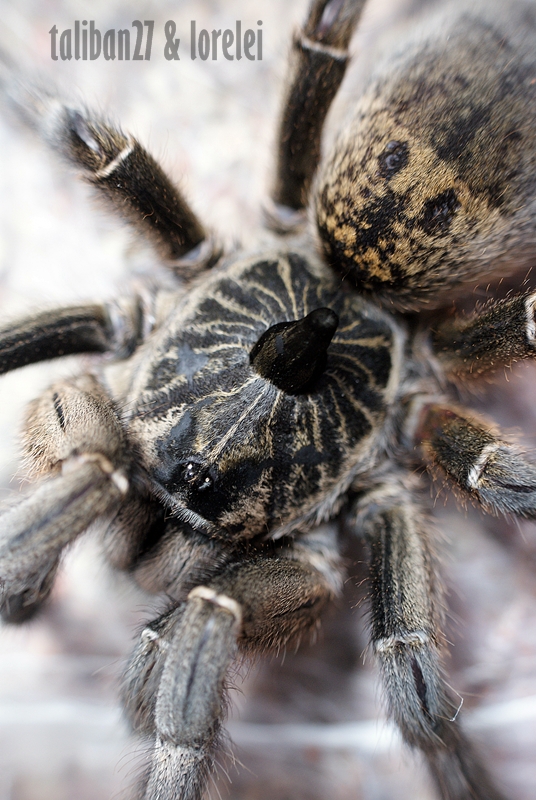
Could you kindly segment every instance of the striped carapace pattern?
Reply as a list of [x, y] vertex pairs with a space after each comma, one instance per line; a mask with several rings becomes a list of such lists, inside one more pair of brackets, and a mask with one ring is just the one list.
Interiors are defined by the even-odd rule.
[[[210, 532], [247, 536], [279, 532], [286, 524], [329, 514], [354, 474], [370, 464], [385, 414], [385, 396], [392, 371], [393, 321], [362, 299], [341, 289], [340, 282], [314, 260], [297, 252], [275, 252], [267, 256], [246, 258], [223, 266], [172, 313], [148, 359], [136, 373], [129, 404], [130, 426], [143, 447], [146, 463], [166, 501], [183, 518]], [[331, 307], [341, 320], [329, 349], [325, 370], [309, 391], [294, 395], [285, 393], [256, 373], [250, 363], [250, 352], [259, 338], [271, 325], [302, 318], [318, 307]]]

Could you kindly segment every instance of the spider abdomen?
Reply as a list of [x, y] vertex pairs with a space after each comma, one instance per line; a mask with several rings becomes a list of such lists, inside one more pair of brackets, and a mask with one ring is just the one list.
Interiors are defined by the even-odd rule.
[[443, 306], [456, 288], [494, 272], [514, 271], [532, 261], [533, 240], [530, 234], [536, 189], [533, 177], [536, 164], [536, 89], [533, 62], [536, 39], [536, 15], [532, 2], [493, 8], [493, 21], [478, 8], [444, 6], [424, 25], [416, 26], [387, 59], [378, 65], [356, 107], [351, 123], [343, 128], [317, 177], [315, 199], [316, 216], [324, 251], [331, 265], [361, 289], [383, 296], [400, 309]]

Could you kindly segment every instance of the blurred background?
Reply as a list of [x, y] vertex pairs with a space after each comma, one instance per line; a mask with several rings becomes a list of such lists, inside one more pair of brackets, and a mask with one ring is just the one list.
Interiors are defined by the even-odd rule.
[[[203, 222], [220, 230], [226, 242], [254, 242], [261, 202], [269, 183], [276, 121], [290, 35], [305, 14], [305, 0], [188, 0], [153, 2], [138, 0], [0, 0], [1, 44], [39, 76], [111, 116], [141, 140], [182, 185]], [[131, 739], [117, 702], [119, 676], [142, 623], [156, 616], [159, 604], [107, 569], [90, 534], [68, 552], [50, 604], [39, 619], [20, 629], [0, 628], [0, 800], [100, 800], [128, 797], [149, 745]], [[230, 725], [234, 759], [224, 753], [211, 796], [244, 800], [433, 800], [435, 795], [419, 758], [407, 751], [385, 717], [374, 664], [368, 654], [363, 607], [363, 555], [357, 542], [346, 554], [349, 574], [344, 596], [326, 621], [316, 646], [253, 666], [236, 677]], [[463, 718], [511, 800], [531, 800], [536, 794], [536, 531], [533, 523], [498, 521], [461, 509], [434, 490], [430, 493], [445, 554], [449, 605], [450, 683], [464, 700]], [[112, 296], [130, 272], [149, 268], [154, 260], [117, 221], [95, 205], [88, 191], [27, 131], [2, 110], [0, 117], [0, 304], [2, 320], [35, 308]], [[60, 32], [82, 19], [93, 19], [100, 30], [130, 28], [133, 19], [156, 21], [151, 61], [51, 61], [49, 31], [55, 24]], [[18, 434], [25, 404], [54, 379], [80, 371], [80, 360], [35, 365], [3, 377], [0, 382], [0, 487], [4, 498], [19, 491]], [[485, 386], [472, 402], [511, 431], [523, 431], [522, 442], [529, 448], [536, 448], [536, 365], [522, 364]], [[236, 20], [254, 29], [263, 21], [263, 61], [191, 60], [188, 53], [190, 21], [207, 30], [233, 28]], [[354, 76], [338, 97], [339, 111], [358, 86], [369, 62], [366, 55], [377, 36], [408, 11], [398, 0], [377, 0], [368, 11], [354, 45]], [[181, 61], [168, 61], [163, 57], [166, 21], [176, 21]]]

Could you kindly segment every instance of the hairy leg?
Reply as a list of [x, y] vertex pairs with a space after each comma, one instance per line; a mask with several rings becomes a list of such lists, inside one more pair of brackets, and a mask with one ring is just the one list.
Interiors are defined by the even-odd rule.
[[271, 195], [275, 204], [274, 219], [270, 221], [273, 227], [284, 227], [285, 220], [292, 221], [292, 214], [287, 213], [289, 209], [300, 210], [307, 205], [311, 183], [319, 161], [321, 138], [325, 117], [341, 83], [349, 60], [348, 47], [364, 6], [364, 0], [313, 0], [302, 30], [294, 37], [288, 90], [284, 102], [279, 134], [275, 184]]
[[125, 500], [129, 489], [130, 469], [130, 455], [125, 436], [113, 405], [95, 379], [87, 375], [53, 386], [30, 407], [25, 429], [25, 447], [27, 459], [34, 474], [42, 478], [26, 497], [17, 502], [0, 516], [0, 550], [1, 614], [7, 621], [20, 622], [34, 614], [50, 592], [62, 550], [95, 520], [113, 515]]
[[128, 571], [140, 587], [152, 594], [165, 594], [171, 601], [182, 602], [195, 586], [210, 581], [229, 561], [237, 557], [232, 548], [215, 539], [210, 539], [192, 529], [188, 524], [169, 516], [169, 512], [159, 503], [151, 498], [139, 493], [132, 495], [120, 509], [102, 536], [104, 549], [109, 562], [118, 569]]
[[432, 472], [444, 475], [461, 491], [461, 496], [473, 499], [486, 511], [493, 514], [512, 513], [525, 518], [534, 518], [536, 514], [536, 465], [525, 458], [520, 448], [506, 442], [498, 429], [485, 419], [455, 405], [430, 403], [423, 407], [415, 434], [415, 439], [424, 460]]
[[189, 277], [191, 273], [211, 266], [222, 253], [210, 238], [185, 198], [156, 161], [136, 139], [105, 119], [83, 107], [75, 107], [63, 101], [51, 92], [42, 90], [17, 78], [9, 78], [4, 88], [15, 110], [25, 123], [29, 125], [94, 187], [98, 196], [104, 200], [127, 222], [133, 225], [143, 236], [147, 237], [175, 271]]
[[432, 333], [432, 341], [435, 352], [447, 372], [459, 376], [475, 376], [525, 358], [533, 358], [536, 354], [536, 292], [516, 296], [507, 300], [492, 301], [467, 318], [455, 317], [439, 324]]
[[440, 653], [443, 647], [442, 620], [442, 594], [436, 570], [434, 554], [429, 532], [430, 524], [403, 481], [395, 479], [360, 498], [356, 506], [355, 529], [367, 542], [370, 553], [370, 592], [372, 648], [380, 666], [389, 712], [399, 727], [407, 743], [423, 752], [443, 800], [504, 800], [503, 795], [492, 784], [472, 746], [463, 733], [458, 720], [459, 701], [453, 697], [443, 675]]
[[0, 375], [28, 364], [78, 353], [101, 352], [113, 352], [121, 358], [131, 354], [142, 337], [143, 329], [143, 313], [140, 298], [133, 297], [116, 303], [95, 304], [54, 309], [42, 312], [14, 321], [0, 329]]
[[340, 584], [340, 568], [335, 543], [305, 538], [295, 549], [292, 543], [284, 543], [270, 555], [252, 553], [250, 558], [229, 564], [205, 586], [198, 586], [189, 593], [187, 601], [172, 609], [145, 629], [125, 675], [124, 695], [127, 711], [136, 729], [142, 733], [155, 735], [155, 749], [152, 766], [139, 795], [149, 800], [198, 800], [202, 795], [207, 776], [211, 770], [222, 724], [225, 706], [225, 678], [229, 665], [240, 651], [248, 655], [277, 650], [298, 641], [317, 627], [320, 615]]

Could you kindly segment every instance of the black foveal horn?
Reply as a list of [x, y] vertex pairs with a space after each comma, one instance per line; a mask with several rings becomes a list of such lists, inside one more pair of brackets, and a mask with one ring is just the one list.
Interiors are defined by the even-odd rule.
[[326, 365], [328, 347], [339, 324], [339, 318], [333, 310], [325, 307], [314, 310], [302, 319], [273, 325], [260, 337], [250, 353], [250, 362], [259, 375], [274, 384], [280, 389], [290, 394], [297, 394], [306, 390], [320, 376]]

